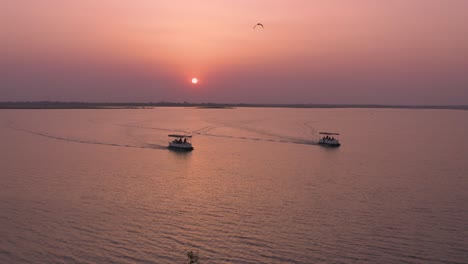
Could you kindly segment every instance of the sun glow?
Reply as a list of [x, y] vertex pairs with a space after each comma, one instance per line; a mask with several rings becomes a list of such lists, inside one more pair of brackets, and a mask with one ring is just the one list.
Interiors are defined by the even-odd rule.
[[197, 84], [198, 83], [198, 79], [196, 78], [192, 78], [191, 82], [194, 84]]

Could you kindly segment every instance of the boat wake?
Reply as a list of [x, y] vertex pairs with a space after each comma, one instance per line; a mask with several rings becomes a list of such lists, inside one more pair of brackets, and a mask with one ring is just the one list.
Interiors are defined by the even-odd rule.
[[[190, 131], [191, 130], [172, 129], [156, 127], [151, 127], [138, 125], [122, 124], [118, 124], [118, 126], [131, 127], [141, 129], [149, 129], [170, 132], [174, 132], [194, 135], [203, 136], [223, 138], [243, 140], [258, 141], [268, 142], [285, 143], [293, 144], [310, 145], [318, 145], [318, 141], [305, 139], [296, 137], [287, 136], [246, 126], [242, 126], [233, 124], [224, 123], [220, 123], [214, 125], [202, 127], [202, 128]], [[268, 136], [273, 138], [252, 137], [246, 136], [238, 136], [222, 134], [211, 133], [209, 132], [213, 130], [222, 127], [229, 127], [246, 131], [261, 135], [262, 136]]]
[[148, 129], [163, 131], [168, 132], [186, 133], [188, 133], [188, 132], [183, 130], [171, 129], [155, 127], [151, 127], [138, 125], [126, 124], [115, 124], [116, 126], [127, 127], [133, 128]]
[[[318, 145], [318, 141], [295, 137], [287, 136], [264, 130], [251, 127], [244, 124], [244, 125], [221, 122], [214, 122], [214, 124], [212, 125], [193, 130], [174, 129], [158, 127], [127, 124], [116, 124], [116, 126], [127, 127], [141, 129], [148, 129], [168, 132], [172, 132], [196, 135], [201, 136], [243, 140], [281, 143], [307, 145]], [[167, 149], [167, 146], [156, 144], [151, 144], [143, 142], [135, 144], [125, 144], [86, 139], [68, 137], [41, 131], [32, 130], [20, 127], [10, 120], [7, 124], [8, 127], [14, 130], [39, 136], [52, 139], [84, 144], [102, 145], [107, 146], [131, 148], [150, 149]], [[239, 136], [215, 133], [211, 132], [214, 130], [222, 127], [228, 127], [253, 133], [259, 135], [259, 137], [251, 136]], [[311, 130], [308, 124], [301, 124], [301, 128], [307, 128]], [[260, 137], [262, 136], [266, 136], [270, 138]]]
[[[194, 131], [193, 133], [198, 135], [207, 136], [228, 138], [235, 139], [246, 140], [261, 141], [270, 142], [287, 143], [291, 144], [312, 145], [318, 145], [318, 141], [304, 139], [302, 138], [288, 136], [280, 134], [265, 130], [255, 128], [245, 125], [245, 124], [249, 122], [243, 122], [244, 126], [237, 123], [216, 122], [218, 125], [205, 127], [201, 129]], [[262, 138], [243, 136], [237, 136], [208, 133], [212, 130], [221, 127], [228, 127], [245, 131], [264, 136], [272, 137], [270, 138]], [[302, 128], [307, 128], [308, 130], [312, 130], [308, 125], [304, 123]]]
[[116, 147], [134, 148], [147, 149], [167, 149], [167, 146], [164, 146], [155, 144], [133, 145], [127, 144], [123, 144], [108, 142], [97, 141], [66, 137], [61, 136], [43, 132], [30, 130], [18, 127], [10, 123], [8, 126], [12, 129], [17, 131], [47, 138], [52, 139], [84, 144], [100, 145]]
[[285, 143], [292, 144], [311, 145], [318, 145], [318, 141], [299, 139], [268, 139], [264, 138], [246, 137], [237, 136], [223, 135], [216, 134], [205, 133], [199, 135], [205, 136], [216, 137], [234, 139], [246, 140], [259, 141], [270, 142]]

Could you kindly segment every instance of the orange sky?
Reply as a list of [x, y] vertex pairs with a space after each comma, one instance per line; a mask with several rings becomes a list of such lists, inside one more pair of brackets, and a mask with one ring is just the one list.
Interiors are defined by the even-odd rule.
[[[468, 0], [428, 0], [360, 1], [356, 0], [302, 1], [217, 1], [93, 0], [71, 1], [49, 0], [17, 0], [0, 2], [0, 55], [2, 59], [0, 63], [0, 101], [11, 100], [157, 101], [197, 101], [279, 103], [341, 103], [468, 104], [468, 25], [466, 21]], [[201, 80], [196, 89], [189, 82], [194, 75]], [[258, 22], [263, 22], [265, 29], [251, 29]]]

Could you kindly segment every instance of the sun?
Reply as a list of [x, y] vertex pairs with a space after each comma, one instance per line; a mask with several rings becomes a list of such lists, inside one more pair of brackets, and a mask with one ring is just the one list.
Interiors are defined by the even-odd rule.
[[193, 77], [191, 81], [193, 84], [197, 84], [198, 83], [198, 79], [194, 77], [194, 79]]

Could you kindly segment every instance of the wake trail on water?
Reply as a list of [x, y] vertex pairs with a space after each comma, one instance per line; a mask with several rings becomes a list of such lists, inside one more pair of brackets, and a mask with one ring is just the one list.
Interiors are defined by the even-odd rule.
[[[250, 132], [261, 135], [266, 136], [272, 137], [277, 139], [260, 138], [235, 136], [214, 134], [208, 133], [202, 133], [202, 135], [209, 136], [222, 137], [238, 139], [250, 140], [270, 142], [275, 142], [295, 144], [310, 145], [318, 145], [318, 141], [305, 139], [297, 137], [288, 136], [272, 132], [273, 131], [264, 130], [244, 125], [241, 125], [241, 123], [231, 123], [215, 122], [220, 125], [214, 127], [229, 127]], [[307, 125], [303, 124], [302, 129], [309, 130], [306, 132], [310, 132], [311, 128], [307, 123]], [[241, 122], [244, 124], [247, 122]]]
[[84, 144], [101, 145], [105, 146], [122, 147], [129, 148], [152, 149], [167, 149], [167, 147], [165, 146], [154, 144], [147, 144], [138, 146], [138, 145], [123, 144], [107, 142], [88, 140], [66, 137], [51, 134], [39, 131], [35, 131], [15, 126], [13, 122], [9, 122], [8, 127], [16, 131], [22, 132], [47, 138], [64, 141]]
[[297, 122], [298, 125], [305, 134], [305, 135], [310, 136], [315, 135], [319, 132], [311, 125], [316, 122]]
[[[163, 128], [159, 127], [124, 124], [116, 124], [117, 126], [144, 129], [149, 129], [162, 131], [196, 135], [203, 136], [252, 141], [269, 142], [306, 145], [318, 145], [317, 141], [283, 135], [238, 124], [218, 123], [218, 124], [203, 127], [190, 132], [187, 130]], [[17, 126], [13, 121], [9, 120], [5, 123], [11, 129], [25, 133], [57, 140], [85, 144], [132, 148], [149, 149], [167, 149], [167, 146], [155, 144], [142, 143], [142, 145], [138, 145], [124, 144], [85, 139], [67, 137], [39, 131], [31, 130]], [[211, 133], [209, 132], [213, 130], [221, 127], [229, 127], [255, 133], [261, 135], [273, 137], [276, 137], [276, 139], [263, 138], [259, 137], [237, 136]], [[312, 130], [307, 124], [302, 124], [300, 127]]]
[[187, 133], [187, 132], [183, 130], [171, 129], [155, 127], [150, 127], [138, 125], [124, 124], [115, 124], [116, 126], [127, 127], [133, 128], [148, 129], [163, 131], [170, 132]]
[[[314, 140], [309, 140], [301, 138], [293, 137], [282, 135], [267, 131], [256, 129], [250, 127], [230, 125], [231, 124], [222, 124], [207, 126], [188, 132], [188, 130], [172, 129], [163, 128], [157, 127], [151, 127], [136, 125], [125, 125], [119, 124], [119, 126], [132, 127], [142, 129], [150, 129], [169, 132], [175, 132], [194, 135], [213, 137], [232, 139], [244, 140], [255, 141], [272, 142], [283, 143], [295, 144], [308, 145], [318, 145], [318, 142]], [[266, 136], [275, 137], [279, 139], [272, 139], [256, 137], [249, 137], [228, 135], [209, 133], [211, 130], [222, 127], [230, 127], [255, 133]]]
[[268, 139], [264, 138], [246, 137], [236, 136], [222, 135], [216, 134], [205, 133], [199, 135], [205, 136], [216, 137], [234, 139], [246, 140], [257, 141], [269, 142], [286, 143], [292, 144], [311, 145], [318, 145], [318, 142], [316, 141], [300, 139], [294, 140], [289, 139], [285, 140], [279, 139]]

